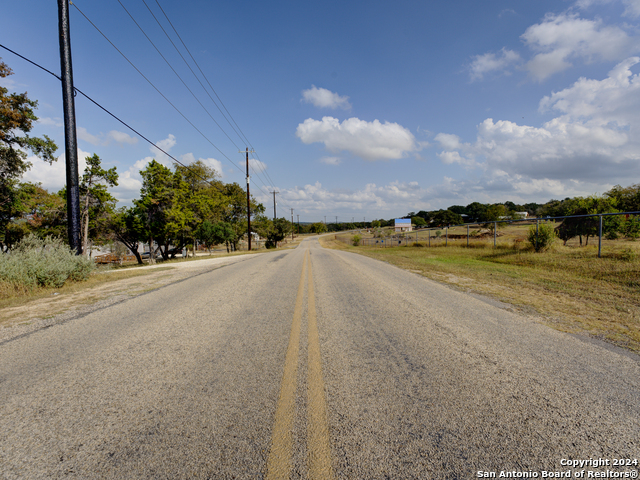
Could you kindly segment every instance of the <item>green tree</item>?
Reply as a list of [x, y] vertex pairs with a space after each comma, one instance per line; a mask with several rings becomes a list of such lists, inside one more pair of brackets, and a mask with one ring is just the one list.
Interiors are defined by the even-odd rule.
[[436, 227], [441, 227], [462, 224], [463, 220], [460, 215], [449, 210], [440, 210], [432, 215], [432, 225]]
[[487, 209], [487, 205], [482, 204], [478, 202], [474, 202], [466, 206], [467, 214], [472, 222], [481, 222], [485, 221], [485, 218]]
[[[37, 101], [29, 99], [26, 93], [19, 94], [15, 93], [9, 94], [7, 88], [0, 86], [0, 248], [6, 251], [6, 228], [13, 218], [20, 215], [21, 202], [18, 198], [18, 180], [31, 166], [27, 160], [28, 151], [45, 161], [51, 163], [56, 160], [54, 153], [57, 149], [56, 145], [50, 138], [45, 135], [41, 138], [28, 135], [37, 119], [33, 111], [37, 108]], [[5, 63], [0, 60], [0, 78], [5, 78], [13, 73]]]
[[150, 251], [149, 263], [155, 263], [156, 241], [158, 245], [167, 244], [167, 214], [172, 205], [174, 195], [173, 184], [173, 174], [170, 169], [161, 164], [154, 159], [140, 173], [143, 179], [143, 184], [141, 190], [141, 198], [133, 202], [140, 211]]
[[145, 214], [137, 207], [124, 207], [116, 211], [110, 213], [107, 221], [108, 229], [112, 232], [113, 236], [127, 247], [135, 256], [138, 264], [144, 264], [139, 251], [140, 241], [149, 237], [145, 224]]
[[[237, 250], [237, 245], [239, 241], [247, 232], [247, 195], [246, 191], [236, 183], [224, 185], [223, 194], [223, 200], [225, 207], [223, 210], [223, 218], [227, 223], [231, 224], [235, 235], [229, 242], [234, 250]], [[262, 215], [265, 210], [263, 205], [251, 197], [250, 201], [251, 213], [252, 217]]]
[[487, 205], [484, 215], [485, 228], [489, 228], [492, 232], [496, 226], [500, 227], [505, 225], [505, 222], [498, 222], [498, 220], [504, 220], [508, 216], [508, 212], [506, 207], [502, 204]]
[[108, 170], [103, 169], [101, 165], [101, 160], [97, 154], [86, 158], [86, 167], [79, 186], [81, 209], [81, 220], [82, 228], [81, 235], [82, 249], [85, 256], [90, 257], [91, 251], [89, 247], [90, 229], [95, 235], [100, 229], [99, 227], [105, 225], [106, 214], [113, 211], [118, 200], [108, 192], [108, 187], [117, 186], [118, 175], [115, 166]]
[[417, 216], [413, 216], [415, 217], [411, 217], [412, 224], [413, 224], [418, 227], [422, 226], [426, 226], [427, 224], [426, 220], [421, 217]]
[[217, 245], [230, 242], [229, 241], [233, 238], [235, 234], [231, 225], [225, 222], [212, 223], [207, 220], [205, 220], [196, 230], [195, 234], [197, 239], [203, 242], [211, 254], [211, 248]]
[[618, 210], [623, 212], [640, 211], [640, 184], [636, 184], [628, 187], [622, 187], [619, 185], [614, 186], [612, 189], [605, 193], [606, 197], [612, 200], [615, 206]]
[[326, 227], [324, 223], [320, 222], [316, 222], [316, 223], [311, 224], [310, 229], [311, 232], [316, 234], [320, 234], [325, 232], [326, 231]]

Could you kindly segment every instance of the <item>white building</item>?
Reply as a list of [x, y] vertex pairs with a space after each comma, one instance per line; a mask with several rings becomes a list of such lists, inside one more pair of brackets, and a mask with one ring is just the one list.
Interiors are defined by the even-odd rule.
[[395, 232], [408, 232], [412, 231], [412, 228], [411, 219], [395, 219]]

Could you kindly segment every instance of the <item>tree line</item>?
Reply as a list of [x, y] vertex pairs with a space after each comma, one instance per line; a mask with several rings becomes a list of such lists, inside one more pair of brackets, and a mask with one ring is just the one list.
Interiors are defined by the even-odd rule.
[[[95, 154], [86, 159], [87, 166], [80, 179], [81, 241], [83, 253], [89, 257], [92, 245], [100, 245], [117, 240], [126, 246], [141, 264], [143, 253], [141, 249], [143, 243], [150, 247], [149, 261], [153, 263], [156, 254], [167, 260], [197, 241], [211, 248], [216, 245], [225, 244], [228, 251], [237, 250], [239, 242], [247, 233], [247, 191], [236, 183], [223, 183], [215, 171], [200, 160], [186, 166], [174, 164], [172, 169], [154, 159], [141, 171], [142, 185], [139, 198], [135, 199], [132, 206], [117, 208], [117, 199], [108, 191], [119, 184], [116, 168], [105, 169], [99, 156]], [[7, 88], [0, 87], [0, 249], [4, 254], [15, 247], [21, 239], [30, 234], [43, 238], [48, 236], [67, 239], [66, 189], [51, 193], [38, 184], [22, 181], [22, 176], [31, 166], [27, 160], [30, 152], [50, 164], [56, 160], [57, 145], [46, 135], [40, 138], [29, 135], [37, 119], [35, 112], [38, 102], [28, 98], [27, 94], [9, 93]], [[250, 202], [252, 231], [265, 238], [267, 247], [274, 246], [293, 230], [293, 225], [285, 219], [268, 219], [264, 214], [264, 206], [251, 197]], [[12, 75], [11, 69], [0, 60], [0, 78]]]
[[[104, 169], [100, 158], [95, 154], [86, 159], [87, 165], [80, 180], [81, 238], [83, 253], [88, 256], [92, 246], [119, 240], [142, 262], [141, 244], [148, 244], [152, 263], [157, 254], [167, 260], [197, 241], [210, 248], [224, 243], [228, 251], [237, 250], [239, 242], [247, 235], [247, 215], [246, 190], [236, 183], [223, 183], [213, 169], [199, 160], [187, 166], [175, 164], [170, 168], [154, 159], [141, 171], [142, 185], [139, 198], [129, 207], [116, 208], [117, 200], [108, 190], [119, 184], [116, 168]], [[31, 166], [27, 160], [28, 151], [50, 164], [56, 160], [57, 145], [46, 135], [40, 138], [29, 136], [36, 118], [37, 101], [29, 99], [27, 94], [8, 93], [8, 89], [0, 86], [0, 251], [6, 253], [28, 234], [66, 238], [66, 189], [50, 193], [39, 184], [21, 181], [23, 175]], [[521, 205], [510, 202], [487, 204], [474, 202], [466, 206], [454, 205], [441, 210], [410, 212], [402, 218], [410, 218], [416, 227], [442, 227], [465, 223], [483, 223], [492, 229], [498, 220], [515, 219], [524, 212], [531, 216], [548, 217], [631, 211], [640, 211], [640, 183], [626, 187], [617, 186], [602, 195], [551, 200], [544, 204], [530, 203]], [[393, 226], [395, 219], [380, 219], [370, 222], [294, 224], [284, 218], [270, 219], [264, 215], [265, 207], [251, 196], [250, 201], [252, 231], [265, 238], [267, 247], [273, 247], [292, 232], [313, 233]], [[596, 234], [597, 219], [566, 219], [556, 229], [556, 234], [565, 241], [576, 236], [587, 239]], [[606, 217], [604, 224], [605, 235], [612, 239], [622, 235], [636, 239], [640, 234], [640, 225], [637, 217]], [[11, 69], [0, 60], [0, 78], [12, 75]]]

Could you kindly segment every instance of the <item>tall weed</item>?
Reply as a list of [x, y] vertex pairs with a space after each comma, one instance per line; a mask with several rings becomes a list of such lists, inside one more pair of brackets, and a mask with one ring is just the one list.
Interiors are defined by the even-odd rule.
[[75, 255], [61, 239], [50, 237], [42, 239], [34, 235], [28, 235], [8, 253], [0, 255], [0, 281], [13, 285], [17, 289], [44, 287], [62, 287], [67, 280], [76, 281], [86, 280], [95, 267], [92, 260], [82, 256]]

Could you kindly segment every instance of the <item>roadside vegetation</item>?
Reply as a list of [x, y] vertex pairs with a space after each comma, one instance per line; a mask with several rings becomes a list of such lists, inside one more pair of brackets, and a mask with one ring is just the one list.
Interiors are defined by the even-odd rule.
[[322, 237], [321, 243], [325, 246], [354, 252], [384, 261], [440, 282], [452, 285], [462, 290], [486, 295], [512, 305], [525, 312], [541, 315], [549, 325], [560, 330], [573, 333], [584, 333], [640, 353], [640, 244], [631, 240], [604, 241], [602, 258], [597, 258], [597, 244], [580, 247], [578, 243], [563, 245], [561, 241], [554, 242], [543, 252], [538, 252], [523, 239], [527, 231], [521, 228], [519, 232], [514, 229], [503, 235], [495, 249], [491, 238], [475, 240], [467, 248], [465, 240], [450, 240], [447, 247], [442, 240], [433, 241], [429, 249], [424, 241], [414, 245], [383, 248], [368, 246], [354, 247], [351, 242], [342, 242], [331, 236]]

